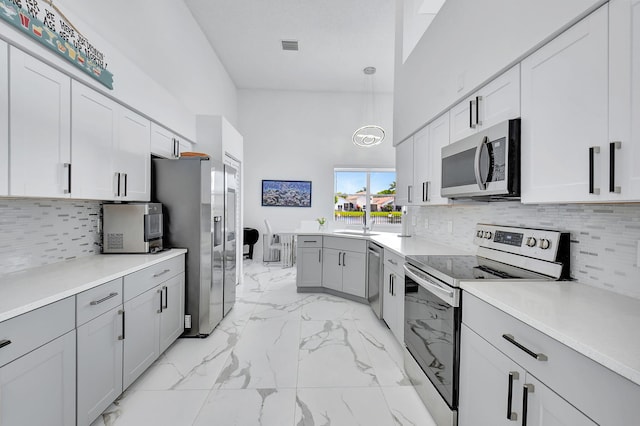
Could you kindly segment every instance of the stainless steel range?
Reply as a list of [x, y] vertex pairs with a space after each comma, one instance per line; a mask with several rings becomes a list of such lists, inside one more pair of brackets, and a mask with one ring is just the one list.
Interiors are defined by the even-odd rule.
[[407, 256], [405, 266], [405, 370], [438, 425], [457, 425], [461, 309], [461, 282], [487, 280], [534, 281], [560, 280], [569, 278], [569, 233], [549, 230], [477, 224], [473, 242], [479, 246], [475, 256]]

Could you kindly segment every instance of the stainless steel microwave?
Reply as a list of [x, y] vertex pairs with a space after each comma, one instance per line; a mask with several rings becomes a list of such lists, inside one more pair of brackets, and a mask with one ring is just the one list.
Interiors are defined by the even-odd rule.
[[163, 249], [163, 219], [161, 203], [131, 203], [127, 204], [103, 204], [103, 253], [154, 253]]
[[454, 199], [461, 198], [469, 198], [486, 200], [520, 198], [520, 118], [505, 121], [446, 146], [442, 148], [442, 177], [441, 196]]

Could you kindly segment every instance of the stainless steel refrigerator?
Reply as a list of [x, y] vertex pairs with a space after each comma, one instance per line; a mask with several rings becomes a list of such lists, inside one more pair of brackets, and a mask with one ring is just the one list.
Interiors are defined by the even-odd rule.
[[[183, 336], [206, 336], [211, 333], [232, 306], [234, 302], [225, 303], [224, 292], [226, 279], [225, 274], [227, 270], [235, 272], [235, 255], [231, 258], [225, 250], [226, 240], [225, 229], [228, 216], [225, 212], [226, 197], [225, 172], [222, 163], [203, 157], [188, 157], [175, 160], [153, 158], [152, 164], [152, 199], [162, 203], [164, 216], [164, 247], [177, 247], [189, 249], [186, 255], [185, 331]], [[233, 290], [235, 302], [235, 285]]]

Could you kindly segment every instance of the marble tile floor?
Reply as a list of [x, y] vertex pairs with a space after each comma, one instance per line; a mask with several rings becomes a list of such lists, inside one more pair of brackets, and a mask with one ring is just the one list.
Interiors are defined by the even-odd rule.
[[91, 426], [181, 426], [185, 425], [260, 426], [351, 426], [355, 425], [380, 426], [409, 425], [436, 426], [402, 370], [402, 351], [389, 330], [373, 313], [369, 306], [325, 294], [296, 293], [295, 269], [264, 265], [260, 262], [246, 261], [244, 283], [237, 287], [237, 302], [232, 310], [211, 335], [204, 339], [179, 339], [113, 404]]

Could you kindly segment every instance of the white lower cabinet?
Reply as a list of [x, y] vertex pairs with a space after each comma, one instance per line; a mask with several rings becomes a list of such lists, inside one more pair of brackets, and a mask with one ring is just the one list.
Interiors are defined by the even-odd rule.
[[384, 286], [382, 295], [383, 301], [383, 319], [386, 323], [400, 344], [404, 344], [404, 273], [402, 267], [404, 260], [401, 256], [396, 255], [389, 250], [385, 250], [384, 259]]
[[461, 336], [459, 426], [466, 426], [482, 424], [496, 426], [503, 425], [524, 424], [532, 426], [596, 426], [594, 422], [473, 331], [463, 324]]
[[324, 237], [323, 245], [322, 282], [323, 287], [328, 288], [362, 298], [366, 298], [366, 241], [354, 239], [337, 237]]
[[75, 424], [76, 384], [76, 332], [73, 330], [0, 368], [0, 425], [7, 426], [43, 425], [52, 426], [67, 426]]
[[296, 281], [297, 287], [318, 287], [322, 286], [322, 236], [312, 235], [298, 235], [297, 240], [297, 249], [296, 258], [297, 270]]
[[161, 303], [160, 299], [161, 293], [159, 289], [154, 288], [124, 303], [125, 317], [125, 328], [123, 375], [123, 386], [125, 390], [159, 357], [159, 339], [160, 307]]
[[123, 315], [122, 306], [119, 306], [77, 328], [77, 387], [78, 391], [77, 402], [77, 425], [88, 425], [102, 413], [123, 391], [123, 377], [122, 373], [123, 353], [123, 323]]
[[160, 318], [159, 335], [160, 354], [166, 350], [184, 331], [185, 282], [185, 274], [182, 273], [164, 282], [160, 287], [163, 298]]

